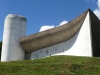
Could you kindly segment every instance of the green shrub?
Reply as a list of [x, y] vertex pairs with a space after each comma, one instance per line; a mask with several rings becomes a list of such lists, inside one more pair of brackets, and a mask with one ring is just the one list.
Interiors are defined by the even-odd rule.
[[0, 59], [1, 57], [1, 52], [2, 46], [2, 42], [0, 42]]

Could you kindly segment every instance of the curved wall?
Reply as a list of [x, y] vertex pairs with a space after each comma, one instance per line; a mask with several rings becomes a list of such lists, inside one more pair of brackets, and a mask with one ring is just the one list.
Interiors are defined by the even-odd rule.
[[33, 60], [34, 59], [46, 57], [54, 55], [66, 55], [81, 56], [93, 56], [92, 49], [91, 43], [92, 44], [91, 38], [92, 40], [91, 35], [91, 26], [89, 11], [88, 13], [82, 25], [82, 26], [76, 35], [70, 39], [68, 41], [64, 42], [51, 46], [41, 49], [38, 50], [31, 53], [31, 58], [29, 59]]
[[12, 14], [9, 14], [5, 19], [4, 27], [3, 40], [2, 50], [1, 61], [11, 61], [20, 60], [24, 60], [25, 58], [25, 53], [21, 46], [19, 42], [19, 38], [26, 35], [26, 18], [24, 18], [24, 17]]

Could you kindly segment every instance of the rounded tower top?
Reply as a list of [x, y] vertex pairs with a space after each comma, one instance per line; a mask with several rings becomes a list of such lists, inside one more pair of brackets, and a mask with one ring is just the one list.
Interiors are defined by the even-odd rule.
[[5, 19], [20, 19], [26, 21], [26, 18], [24, 16], [13, 14], [8, 14]]

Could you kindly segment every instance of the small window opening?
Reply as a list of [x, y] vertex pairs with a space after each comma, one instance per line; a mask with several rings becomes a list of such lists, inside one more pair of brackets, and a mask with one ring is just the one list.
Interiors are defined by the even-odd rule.
[[57, 51], [57, 49], [54, 50]]
[[47, 49], [46, 54], [48, 54], [48, 50]]

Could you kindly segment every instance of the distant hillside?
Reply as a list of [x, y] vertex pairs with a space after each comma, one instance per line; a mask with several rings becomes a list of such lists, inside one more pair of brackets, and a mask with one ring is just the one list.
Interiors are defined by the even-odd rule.
[[50, 56], [52, 57], [42, 58], [44, 59], [30, 60], [19, 61], [9, 62], [0, 62], [0, 75], [100, 75], [100, 58], [94, 57], [82, 57], [66, 56]]

